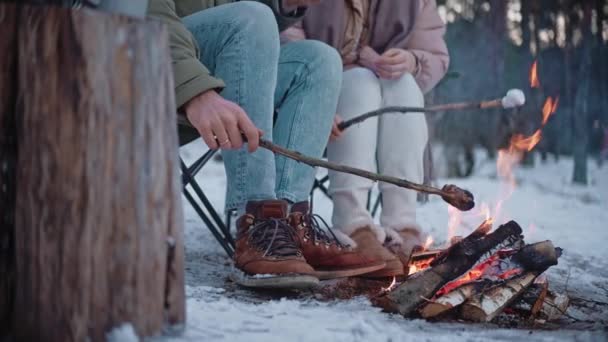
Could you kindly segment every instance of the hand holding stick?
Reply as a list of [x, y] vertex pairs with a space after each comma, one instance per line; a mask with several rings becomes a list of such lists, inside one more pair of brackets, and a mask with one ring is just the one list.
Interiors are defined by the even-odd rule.
[[503, 98], [478, 102], [473, 102], [451, 103], [433, 106], [424, 108], [418, 107], [410, 107], [394, 106], [381, 108], [377, 110], [363, 114], [349, 120], [345, 121], [338, 125], [339, 130], [344, 130], [353, 125], [364, 121], [372, 117], [379, 116], [388, 113], [416, 113], [439, 112], [454, 110], [477, 109], [502, 108], [507, 109], [522, 106], [525, 102], [525, 95], [520, 89], [510, 89]]

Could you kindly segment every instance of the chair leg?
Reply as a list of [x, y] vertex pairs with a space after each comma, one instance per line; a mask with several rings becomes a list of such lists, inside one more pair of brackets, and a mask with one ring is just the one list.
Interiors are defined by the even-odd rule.
[[[180, 157], [180, 163], [182, 170], [184, 189], [184, 195], [187, 191], [186, 186], [191, 185], [192, 189], [204, 206], [214, 222], [214, 227], [217, 227], [223, 234], [222, 240], [234, 249], [235, 245], [234, 240], [228, 228], [217, 213], [190, 171], [182, 159]], [[202, 208], [199, 214], [203, 219]], [[189, 195], [193, 200], [193, 197], [190, 193]], [[189, 201], [193, 204], [194, 201]], [[206, 215], [204, 217], [208, 219]], [[207, 225], [210, 225], [206, 222]]]
[[190, 175], [196, 175], [200, 171], [203, 166], [207, 164], [213, 157], [213, 156], [217, 154], [218, 150], [208, 150], [204, 155], [192, 164], [191, 164], [189, 168], [188, 168]]
[[191, 193], [184, 187], [183, 193], [186, 198], [192, 206], [204, 223], [214, 236], [226, 252], [229, 257], [233, 257], [234, 253], [234, 249], [227, 241], [224, 236], [220, 233], [220, 229], [210, 220], [203, 210], [196, 201]]
[[312, 188], [310, 192], [310, 205], [311, 209], [314, 208], [314, 193], [317, 189], [324, 193], [327, 197], [331, 199], [331, 197], [329, 194], [328, 187], [326, 184], [329, 180], [329, 176], [327, 175], [320, 179], [315, 179]]
[[326, 184], [329, 180], [329, 176], [327, 175], [320, 180], [315, 180], [315, 183], [318, 184], [318, 189], [322, 191], [327, 197], [331, 198], [331, 196], [329, 194], [328, 186]]

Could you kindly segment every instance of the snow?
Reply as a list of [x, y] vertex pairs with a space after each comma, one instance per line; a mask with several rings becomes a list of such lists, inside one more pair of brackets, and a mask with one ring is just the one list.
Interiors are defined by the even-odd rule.
[[125, 323], [111, 330], [106, 336], [108, 342], [138, 342], [139, 340], [131, 323]]
[[[183, 205], [186, 216], [187, 328], [182, 336], [166, 338], [167, 341], [323, 341], [477, 341], [500, 340], [509, 341], [519, 338], [531, 341], [575, 340], [580, 341], [607, 341], [608, 305], [598, 306], [608, 302], [608, 228], [608, 167], [598, 168], [594, 162], [589, 162], [590, 185], [586, 187], [570, 185], [572, 159], [563, 158], [558, 162], [537, 163], [536, 167], [529, 169], [519, 168], [516, 173], [517, 187], [512, 195], [502, 206], [494, 225], [514, 219], [523, 227], [527, 243], [549, 239], [565, 250], [560, 263], [547, 272], [551, 288], [582, 299], [568, 310], [568, 314], [586, 324], [566, 324], [565, 328], [558, 331], [502, 329], [491, 324], [433, 323], [420, 320], [408, 320], [399, 316], [382, 313], [363, 298], [344, 301], [321, 302], [310, 293], [253, 292], [236, 286], [226, 279], [230, 268], [230, 261], [185, 200]], [[468, 179], [441, 179], [438, 184], [452, 183], [472, 191], [475, 195], [477, 204], [486, 203], [494, 210], [501, 192], [494, 161], [487, 160], [479, 163], [474, 176]], [[448, 213], [446, 204], [439, 198], [431, 197], [429, 202], [420, 206], [418, 221], [434, 237], [436, 246], [444, 243], [448, 235]], [[210, 162], [197, 177], [214, 206], [219, 209], [223, 208], [226, 181], [222, 163]], [[462, 223], [455, 235], [465, 235], [483, 221], [482, 212], [475, 210], [462, 216]], [[329, 221], [332, 208], [331, 202], [321, 194], [315, 194], [315, 211]], [[202, 143], [196, 142], [182, 149], [182, 156], [189, 162], [206, 151]]]

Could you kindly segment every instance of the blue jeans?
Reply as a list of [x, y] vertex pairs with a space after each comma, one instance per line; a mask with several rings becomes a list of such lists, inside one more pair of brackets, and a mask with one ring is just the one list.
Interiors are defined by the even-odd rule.
[[[224, 80], [226, 87], [221, 93], [223, 97], [240, 105], [258, 128], [265, 132], [264, 138], [277, 144], [310, 156], [320, 157], [326, 146], [336, 108], [341, 85], [342, 69], [341, 59], [336, 51], [323, 43], [315, 41], [300, 41], [280, 46], [277, 24], [270, 7], [256, 2], [242, 1], [208, 9], [189, 16], [183, 19], [184, 24], [193, 34], [200, 48], [200, 59], [210, 70], [213, 75]], [[292, 203], [307, 200], [314, 180], [314, 168], [274, 154], [262, 148], [250, 154], [244, 149], [223, 152], [228, 181], [226, 209], [243, 209], [248, 200], [285, 199]]]

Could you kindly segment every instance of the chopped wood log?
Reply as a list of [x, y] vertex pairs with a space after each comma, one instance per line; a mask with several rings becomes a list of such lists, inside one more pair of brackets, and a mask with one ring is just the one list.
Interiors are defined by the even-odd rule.
[[538, 317], [545, 301], [546, 296], [548, 292], [548, 282], [546, 276], [543, 274], [536, 278], [532, 285], [522, 294], [520, 299], [509, 307], [530, 318]]
[[503, 284], [490, 289], [479, 295], [474, 296], [464, 303], [461, 307], [461, 317], [468, 320], [478, 322], [488, 322], [501, 313], [504, 309], [530, 286], [538, 274], [536, 271], [530, 271], [507, 281]]
[[17, 6], [13, 4], [0, 5], [0, 25], [2, 32], [2, 39], [0, 39], [0, 340], [9, 333], [9, 329], [12, 325], [12, 314], [15, 284], [15, 263], [14, 238], [15, 230], [14, 221], [15, 191], [16, 179], [15, 168], [17, 152], [16, 139], [16, 119], [14, 115], [6, 115], [6, 113], [15, 113], [16, 88], [13, 81], [16, 75], [16, 44]]
[[424, 302], [433, 297], [436, 292], [448, 282], [460, 276], [472, 268], [484, 254], [490, 254], [499, 249], [521, 240], [521, 228], [516, 222], [512, 221], [501, 226], [492, 233], [482, 236], [479, 232], [475, 232], [449, 248], [433, 262], [432, 267], [411, 277], [386, 296], [388, 300], [381, 303], [391, 303], [391, 307], [385, 307], [388, 311], [396, 310], [403, 315], [411, 315]]
[[561, 248], [555, 248], [551, 241], [544, 241], [525, 246], [513, 256], [513, 260], [519, 263], [526, 269], [531, 271], [533, 270], [542, 271], [546, 270], [549, 266], [557, 265], [558, 259], [561, 255], [562, 251]]
[[[421, 316], [425, 318], [430, 318], [441, 314], [465, 302], [470, 298], [483, 292], [487, 288], [491, 286], [500, 287], [503, 281], [493, 282], [489, 279], [485, 280], [484, 279], [469, 283], [466, 283], [451, 291], [437, 298], [435, 298], [420, 309]], [[511, 257], [512, 269], [514, 271], [521, 270], [523, 266], [520, 261], [526, 258], [534, 261], [527, 261], [527, 271], [544, 271], [550, 266], [556, 264], [559, 256], [556, 249], [550, 241], [547, 241], [525, 246]], [[545, 294], [539, 291], [530, 305], [530, 311], [537, 312], [540, 308]], [[506, 270], [502, 270], [503, 274], [512, 273]], [[436, 295], [441, 292], [440, 290]]]
[[526, 273], [509, 280], [503, 284], [494, 287], [472, 297], [462, 305], [461, 314], [462, 318], [478, 322], [489, 322], [520, 296], [531, 285], [538, 275], [542, 273], [549, 267], [557, 264], [561, 252], [561, 248], [555, 248], [551, 241], [545, 241], [525, 246], [513, 256], [513, 260], [520, 264], [526, 269]]
[[570, 302], [570, 298], [565, 294], [560, 293], [556, 293], [549, 291], [546, 296], [541, 309], [540, 313], [540, 317], [549, 321], [558, 319], [565, 314], [569, 306]]
[[536, 300], [532, 303], [532, 306], [530, 311], [530, 315], [531, 317], [535, 317], [539, 314], [542, 309], [544, 303], [548, 292], [548, 283], [546, 280], [544, 283], [536, 284], [539, 286], [535, 286], [536, 291], [535, 291], [534, 295], [536, 296]]
[[447, 312], [452, 309], [460, 305], [476, 293], [477, 284], [471, 283], [462, 286], [453, 291], [426, 304], [420, 311], [420, 315], [426, 319], [435, 317]]
[[[138, 21], [87, 10], [72, 10], [53, 7], [0, 4], [0, 25], [5, 39], [0, 40], [0, 92], [1, 149], [5, 149], [5, 122], [13, 120], [17, 146], [17, 158], [14, 162], [16, 186], [15, 209], [15, 288], [12, 335], [15, 341], [104, 341], [109, 330], [129, 322], [141, 337], [160, 334], [166, 326], [184, 324], [185, 318], [182, 215], [173, 83], [167, 33], [160, 23]], [[5, 73], [12, 66], [15, 74]], [[12, 57], [19, 61], [16, 69]]]
[[438, 256], [444, 250], [435, 249], [437, 250], [427, 250], [419, 252], [415, 252], [412, 254], [411, 261], [415, 261], [425, 259], [432, 258]]

